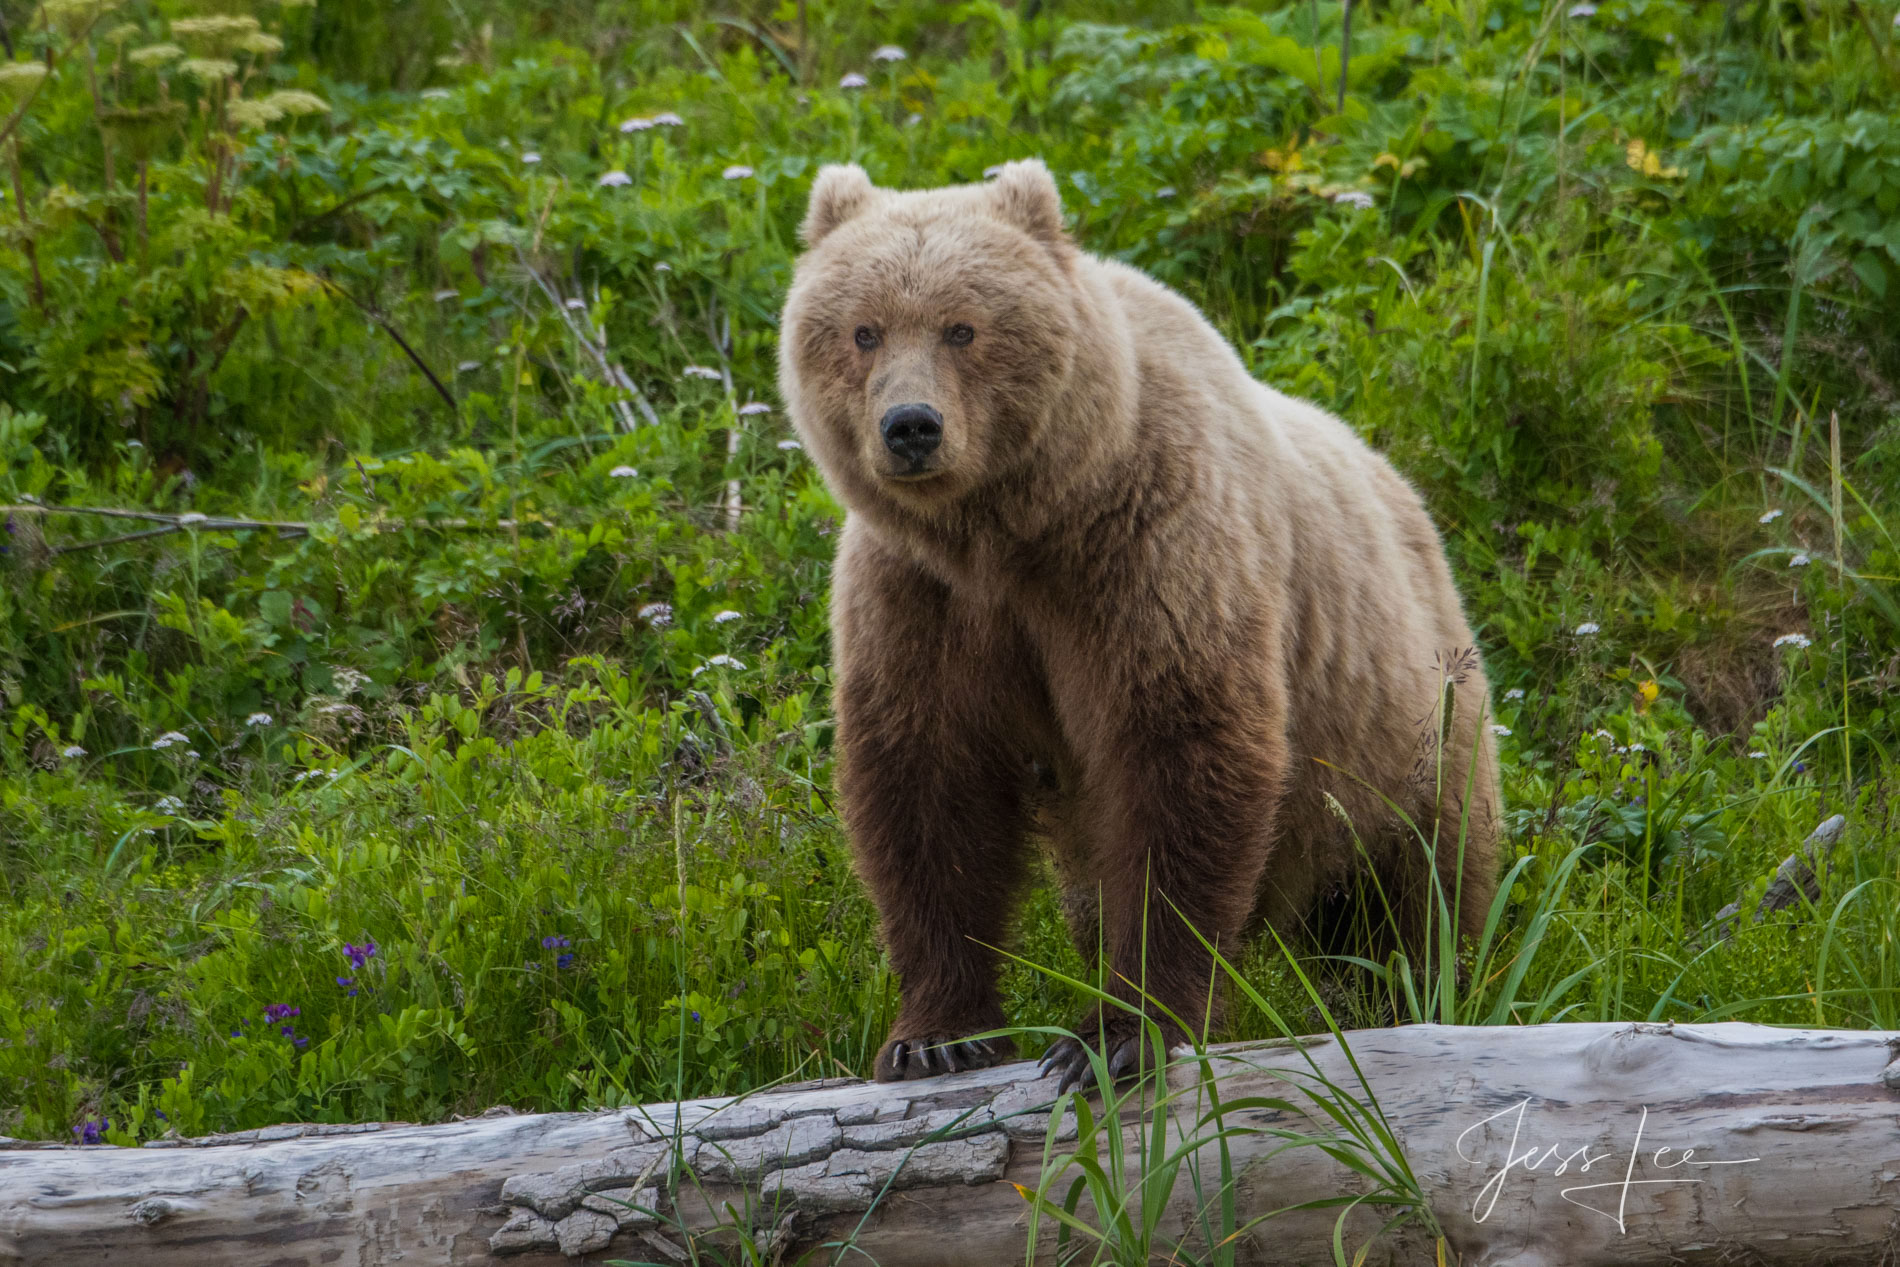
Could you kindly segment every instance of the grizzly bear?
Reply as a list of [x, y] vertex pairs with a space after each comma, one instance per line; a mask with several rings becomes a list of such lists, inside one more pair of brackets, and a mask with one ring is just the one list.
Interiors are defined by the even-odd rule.
[[[1106, 990], [1159, 1021], [1169, 1047], [1219, 1020], [1212, 946], [1231, 954], [1253, 918], [1295, 929], [1363, 873], [1400, 917], [1378, 917], [1419, 951], [1429, 902], [1442, 901], [1467, 939], [1481, 930], [1496, 888], [1498, 790], [1486, 684], [1438, 536], [1415, 490], [1335, 416], [1260, 384], [1191, 303], [1132, 268], [1082, 252], [1065, 233], [1057, 187], [1040, 162], [1010, 162], [987, 184], [903, 192], [876, 188], [858, 166], [825, 166], [815, 180], [781, 328], [780, 387], [798, 433], [845, 509], [831, 596], [839, 795], [858, 869], [874, 900], [903, 998], [874, 1076], [897, 1081], [1002, 1062], [1015, 1052], [1008, 1038], [973, 1038], [1006, 1025], [996, 981], [1014, 904], [1030, 877], [1037, 836], [1051, 847], [1078, 943], [1108, 964]], [[1140, 1015], [1097, 1008], [1076, 1025], [1117, 1079], [1147, 1065]], [[1083, 1045], [1064, 1038], [1044, 1060], [1069, 1086], [1091, 1067]]]

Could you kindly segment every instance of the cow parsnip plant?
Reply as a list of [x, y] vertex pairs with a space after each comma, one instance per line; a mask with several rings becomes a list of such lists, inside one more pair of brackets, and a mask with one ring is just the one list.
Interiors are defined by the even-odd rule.
[[[8, 504], [0, 628], [0, 1134], [133, 1141], [292, 1120], [433, 1119], [498, 1103], [543, 1109], [648, 1101], [866, 1069], [894, 999], [831, 799], [825, 596], [839, 511], [792, 438], [773, 392], [775, 327], [809, 179], [823, 160], [856, 160], [893, 186], [973, 181], [1004, 159], [1040, 154], [1059, 175], [1075, 236], [1193, 296], [1266, 381], [1342, 412], [1420, 484], [1445, 530], [1497, 686], [1514, 870], [1482, 963], [1356, 965], [1264, 941], [1237, 957], [1232, 1037], [1326, 1026], [1308, 981], [1341, 1023], [1707, 1018], [1900, 1027], [1893, 691], [1900, 668], [1900, 131], [1900, 45], [1889, 0], [1707, 6], [1679, 0], [1406, 0], [1354, 10], [1346, 53], [1339, 5], [787, 3], [291, 3], [3, 2], [10, 58], [0, 72], [0, 497]], [[1043, 891], [1029, 900], [1009, 993], [1020, 1024], [1066, 1022], [1089, 975]], [[1726, 903], [1751, 911], [1777, 862], [1833, 812], [1850, 820], [1817, 904], [1758, 924], [1718, 925]], [[162, 522], [57, 513], [70, 508], [143, 510]]]

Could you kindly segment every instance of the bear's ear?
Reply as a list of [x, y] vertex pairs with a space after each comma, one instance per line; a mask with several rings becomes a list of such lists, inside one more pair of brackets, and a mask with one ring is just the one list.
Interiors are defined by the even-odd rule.
[[813, 183], [806, 216], [799, 232], [807, 245], [814, 247], [837, 228], [866, 209], [876, 191], [865, 171], [856, 164], [822, 166]]
[[1065, 239], [1059, 195], [1053, 176], [1039, 159], [1026, 159], [1004, 164], [991, 186], [993, 202], [1002, 218], [1022, 229], [1036, 239], [1053, 245]]

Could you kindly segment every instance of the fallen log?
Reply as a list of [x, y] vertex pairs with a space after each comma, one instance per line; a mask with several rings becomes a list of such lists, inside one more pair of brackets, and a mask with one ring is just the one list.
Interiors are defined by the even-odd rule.
[[[836, 1080], [745, 1097], [588, 1114], [491, 1115], [442, 1125], [292, 1126], [128, 1149], [0, 1141], [0, 1263], [187, 1265], [685, 1262], [747, 1244], [760, 1262], [1000, 1265], [1024, 1260], [1033, 1193], [1077, 1146], [1076, 1114], [1051, 1121], [1053, 1083], [1019, 1064], [895, 1086]], [[1441, 1229], [1452, 1261], [1482, 1267], [1668, 1263], [1870, 1264], [1896, 1261], [1900, 1224], [1900, 1035], [1713, 1025], [1568, 1024], [1521, 1028], [1410, 1027], [1222, 1048], [1171, 1067], [1160, 1105], [1171, 1146], [1195, 1142], [1199, 1178], [1180, 1172], [1160, 1232], [1202, 1255], [1226, 1147], [1238, 1220], [1351, 1194], [1399, 1200], [1347, 1213], [1348, 1252], [1415, 1199], [1412, 1219], [1375, 1241], [1367, 1263], [1429, 1263]], [[1240, 1263], [1330, 1262], [1337, 1207], [1284, 1212], [1233, 1237]], [[1386, 1123], [1403, 1152], [1403, 1166], [1346, 1137], [1316, 1103], [1331, 1083], [1348, 1122]], [[1055, 1224], [1043, 1216], [1037, 1261], [1054, 1261]], [[1045, 1187], [1059, 1206], [1077, 1172], [1069, 1168]], [[1405, 1174], [1413, 1178], [1381, 1192], [1364, 1174]], [[1143, 1139], [1140, 1112], [1107, 1127]], [[1332, 1151], [1296, 1145], [1298, 1136], [1333, 1138]], [[1357, 1149], [1369, 1167], [1341, 1165]]]

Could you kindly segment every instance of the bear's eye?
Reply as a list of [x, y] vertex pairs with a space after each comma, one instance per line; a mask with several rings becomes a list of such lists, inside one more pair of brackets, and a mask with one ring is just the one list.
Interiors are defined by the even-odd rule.
[[865, 350], [875, 349], [879, 344], [879, 338], [875, 331], [867, 326], [859, 326], [854, 333], [854, 340], [859, 348]]
[[968, 346], [974, 338], [974, 330], [969, 324], [959, 323], [947, 328], [944, 335], [945, 341], [953, 346]]

